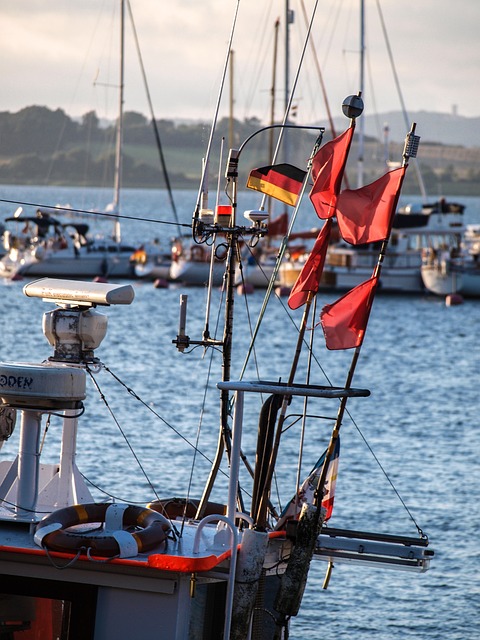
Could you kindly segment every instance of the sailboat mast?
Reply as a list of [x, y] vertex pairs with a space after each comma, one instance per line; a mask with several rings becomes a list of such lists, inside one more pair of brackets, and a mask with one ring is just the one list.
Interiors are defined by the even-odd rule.
[[[293, 21], [293, 10], [290, 9], [290, 4], [289, 0], [285, 0], [285, 61], [284, 78], [285, 82], [284, 93], [284, 102], [285, 106], [284, 110], [285, 118], [285, 122], [288, 123], [290, 102], [290, 74], [289, 70], [290, 66], [290, 25]], [[287, 132], [284, 132], [283, 149], [285, 158], [289, 158], [289, 136]]]
[[[274, 27], [274, 40], [273, 57], [272, 80], [270, 95], [271, 98], [270, 103], [270, 125], [275, 124], [275, 107], [276, 85], [277, 53], [278, 55], [278, 35], [280, 24], [280, 19], [277, 17]], [[269, 135], [269, 162], [273, 162], [274, 146], [274, 129], [272, 128]]]
[[[365, 49], [365, 11], [364, 0], [360, 0], [360, 61], [359, 84], [360, 95], [363, 97], [364, 93]], [[359, 137], [358, 143], [357, 180], [357, 187], [359, 188], [363, 186], [364, 180], [363, 176], [364, 170], [364, 119], [360, 118], [358, 133]]]
[[230, 149], [234, 147], [234, 51], [231, 49], [230, 54], [229, 66], [230, 76], [229, 109], [229, 147]]
[[289, 0], [285, 0], [285, 71], [285, 114], [288, 108], [289, 102], [289, 88], [290, 84], [289, 75], [289, 56], [290, 48], [289, 27], [291, 20], [291, 16], [290, 5]]
[[[125, 0], [120, 0], [120, 59], [119, 82], [119, 104], [117, 125], [116, 138], [115, 163], [113, 208], [116, 215], [120, 210], [120, 192], [122, 172], [123, 117], [124, 97], [124, 46], [125, 24]], [[114, 238], [117, 243], [121, 241], [120, 223], [117, 216], [114, 225]]]

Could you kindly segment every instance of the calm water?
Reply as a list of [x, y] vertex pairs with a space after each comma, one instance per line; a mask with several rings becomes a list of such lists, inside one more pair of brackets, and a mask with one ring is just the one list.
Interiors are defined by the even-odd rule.
[[[462, 306], [448, 307], [434, 297], [380, 297], [376, 299], [353, 385], [371, 389], [371, 397], [350, 400], [349, 415], [342, 428], [342, 450], [332, 526], [413, 535], [417, 529], [364, 442], [368, 442], [417, 523], [429, 537], [436, 554], [429, 573], [415, 574], [339, 564], [335, 567], [328, 591], [321, 590], [326, 565], [314, 561], [301, 613], [292, 623], [291, 638], [337, 640], [476, 639], [480, 632], [480, 555], [478, 542], [480, 489], [479, 364], [480, 300], [466, 300]], [[191, 482], [191, 495], [201, 492], [210, 464], [198, 453], [192, 478], [193, 449], [172, 428], [192, 444], [197, 438], [201, 452], [211, 457], [217, 439], [218, 409], [214, 384], [219, 378], [219, 354], [178, 354], [171, 342], [177, 331], [180, 288], [156, 289], [149, 283], [134, 282], [135, 300], [131, 306], [108, 308], [109, 332], [97, 353], [101, 360], [145, 402], [141, 405], [104, 371], [96, 377], [124, 436], [90, 384], [86, 413], [80, 423], [78, 467], [98, 487], [91, 490], [98, 500], [108, 495], [144, 502], [158, 496], [185, 495]], [[39, 362], [50, 355], [50, 349], [41, 332], [41, 315], [52, 307], [43, 301], [22, 296], [22, 283], [2, 282], [3, 312], [0, 317], [0, 359]], [[287, 378], [295, 344], [295, 329], [281, 302], [271, 300], [256, 353], [260, 376], [267, 379]], [[0, 198], [43, 204], [69, 203], [82, 209], [106, 204], [109, 192], [95, 191], [0, 188]], [[233, 379], [238, 376], [250, 329], [264, 296], [260, 290], [247, 298], [237, 297]], [[315, 350], [318, 359], [311, 376], [316, 383], [343, 384], [352, 353], [326, 352], [320, 334], [316, 335]], [[283, 503], [290, 497], [295, 479], [298, 427], [292, 427], [285, 435], [277, 480], [279, 498]], [[126, 191], [123, 212], [170, 220], [165, 193]], [[324, 449], [332, 422], [308, 425], [304, 467], [308, 469]], [[205, 293], [200, 289], [189, 289], [187, 334], [199, 340], [203, 326]], [[244, 450], [253, 462], [258, 406], [248, 401]], [[163, 226], [124, 223], [124, 236], [141, 241], [145, 234], [162, 235]], [[196, 194], [182, 191], [177, 204], [183, 220], [188, 221]], [[465, 198], [469, 222], [480, 222], [480, 199]], [[47, 438], [57, 455], [60, 426], [53, 419]], [[11, 458], [16, 452], [18, 429], [0, 453], [1, 458]], [[335, 416], [336, 405], [312, 406], [312, 412]], [[123, 435], [140, 458], [153, 488], [139, 469]], [[215, 292], [210, 327], [215, 327], [220, 292]], [[0, 202], [0, 212], [9, 216], [16, 206]], [[317, 300], [320, 306], [334, 299], [324, 294]], [[255, 377], [253, 362], [249, 366], [246, 379]], [[206, 395], [204, 386], [209, 367], [212, 371]], [[297, 380], [302, 382], [306, 366], [303, 361]], [[250, 193], [245, 209], [257, 205]], [[293, 320], [299, 322], [301, 312], [294, 312]], [[206, 396], [202, 421], [199, 412]]]

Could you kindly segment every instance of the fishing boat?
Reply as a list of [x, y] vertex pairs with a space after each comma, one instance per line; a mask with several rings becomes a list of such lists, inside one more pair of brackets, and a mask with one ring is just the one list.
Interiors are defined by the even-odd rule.
[[[302, 354], [309, 317], [316, 296], [331, 220], [327, 220], [288, 301], [291, 309], [301, 311], [297, 342], [283, 382], [280, 371], [271, 379], [244, 379], [245, 366], [236, 380], [232, 378], [235, 282], [239, 244], [265, 236], [265, 212], [249, 213], [250, 226], [236, 220], [239, 150], [231, 150], [227, 168], [226, 187], [233, 203], [228, 221], [202, 219], [197, 205], [191, 223], [195, 242], [211, 246], [219, 236], [226, 245], [223, 306], [225, 322], [219, 338], [210, 332], [207, 312], [204, 331], [197, 341], [187, 333], [187, 297], [181, 294], [179, 325], [173, 344], [185, 357], [196, 348], [221, 352], [221, 374], [217, 383], [220, 406], [219, 436], [216, 450], [207, 454], [211, 466], [202, 495], [158, 498], [153, 493], [149, 502], [96, 502], [77, 464], [77, 435], [83, 427], [82, 416], [87, 397], [87, 380], [101, 396], [97, 376], [106, 367], [97, 352], [107, 331], [107, 317], [96, 308], [134, 304], [134, 288], [127, 285], [45, 278], [28, 283], [22, 290], [28, 298], [40, 298], [53, 308], [46, 312], [41, 326], [54, 354], [41, 363], [6, 362], [0, 364], [0, 439], [6, 445], [18, 421], [18, 454], [0, 462], [0, 622], [2, 631], [73, 640], [127, 640], [138, 637], [178, 640], [200, 638], [242, 640], [253, 638], [286, 640], [292, 619], [298, 614], [309, 573], [318, 570], [316, 560], [327, 564], [326, 589], [334, 564], [344, 562], [420, 572], [427, 570], [433, 553], [421, 528], [412, 536], [331, 528], [327, 523], [332, 513], [342, 425], [349, 399], [366, 402], [370, 391], [352, 386], [391, 228], [391, 222], [405, 169], [419, 141], [411, 131], [404, 150], [402, 171], [393, 175], [386, 226], [382, 228], [377, 265], [364, 285], [322, 310], [321, 317], [328, 350], [354, 349], [343, 386], [313, 384], [309, 374], [299, 383], [301, 355], [311, 362], [314, 343]], [[322, 425], [326, 448], [303, 482], [300, 476], [289, 490], [291, 499], [283, 510], [276, 504], [272, 484], [286, 428], [292, 422], [303, 426], [310, 418]], [[305, 173], [304, 190], [312, 170], [320, 183], [325, 177], [321, 158], [333, 148], [322, 144], [321, 129]], [[252, 406], [259, 406], [255, 462], [250, 465], [244, 451], [244, 439], [251, 424]], [[48, 428], [51, 419], [59, 419], [62, 426], [59, 460], [52, 463], [46, 453], [50, 445], [58, 445]], [[359, 96], [351, 96], [343, 105], [352, 127], [363, 109]], [[265, 296], [266, 306], [274, 285], [273, 277]], [[229, 464], [226, 472], [220, 472], [225, 455]], [[213, 501], [214, 488], [223, 498]]]

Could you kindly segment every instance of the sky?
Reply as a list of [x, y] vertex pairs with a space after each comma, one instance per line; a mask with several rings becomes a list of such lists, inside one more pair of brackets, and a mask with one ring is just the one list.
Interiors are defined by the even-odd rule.
[[[274, 23], [280, 17], [274, 108], [278, 120], [285, 106], [284, 22], [286, 0], [130, 0], [154, 114], [157, 118], [211, 121], [215, 112], [235, 11], [238, 7], [233, 44], [234, 116], [240, 119], [255, 117], [266, 123], [270, 120], [273, 77]], [[100, 118], [115, 118], [118, 102], [119, 0], [0, 0], [0, 75], [2, 82], [0, 111], [15, 112], [32, 104], [62, 109], [73, 118], [94, 110]], [[407, 112], [434, 111], [470, 117], [480, 116], [480, 48], [478, 30], [480, 23], [480, 1], [468, 0], [365, 0], [365, 113], [376, 114], [401, 110], [402, 99]], [[328, 111], [321, 87], [322, 80], [332, 117], [340, 116], [342, 99], [360, 89], [360, 0], [288, 0], [295, 16], [290, 29], [290, 86], [296, 78], [306, 31], [306, 18], [317, 7], [311, 34], [312, 45], [305, 52], [293, 99], [299, 123], [323, 122]], [[125, 110], [150, 114], [130, 22], [127, 18], [125, 42]], [[229, 114], [229, 75], [218, 111], [221, 117]], [[379, 16], [380, 5], [401, 97], [397, 88]]]

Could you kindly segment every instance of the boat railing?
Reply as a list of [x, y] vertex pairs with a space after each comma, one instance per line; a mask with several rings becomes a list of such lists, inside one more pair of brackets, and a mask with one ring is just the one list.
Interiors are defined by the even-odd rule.
[[359, 564], [377, 567], [420, 572], [424, 572], [428, 570], [434, 551], [428, 548], [428, 539], [367, 532], [328, 528], [324, 527], [317, 541], [315, 551], [316, 557], [327, 562]]
[[200, 545], [201, 535], [204, 526], [213, 521], [217, 522], [217, 528], [216, 541], [220, 540], [221, 544], [224, 544], [224, 537], [227, 528], [230, 533], [229, 545], [231, 549], [231, 556], [229, 572], [229, 578], [227, 584], [225, 611], [224, 638], [230, 638], [230, 631], [232, 615], [236, 568], [237, 555], [236, 551], [238, 544], [238, 532], [234, 522], [231, 518], [218, 514], [212, 514], [204, 517], [199, 523], [195, 535], [193, 549], [193, 553], [198, 553]]
[[[428, 539], [373, 533], [324, 528], [318, 538], [315, 551], [316, 558], [330, 562], [348, 562], [379, 567], [423, 572], [427, 570], [434, 552], [428, 549]], [[227, 518], [234, 518], [238, 485], [244, 403], [244, 396], [246, 392], [275, 394], [283, 396], [296, 396], [324, 398], [367, 397], [371, 391], [364, 389], [298, 384], [292, 384], [264, 381], [229, 381], [216, 383], [220, 390], [235, 391], [235, 410], [233, 420], [230, 479], [229, 484], [229, 498], [227, 508]], [[297, 521], [291, 521], [287, 526], [295, 528]], [[287, 527], [287, 536], [290, 535]]]
[[244, 396], [246, 392], [253, 393], [259, 393], [274, 394], [285, 397], [297, 396], [304, 397], [330, 398], [359, 397], [367, 397], [371, 394], [368, 389], [345, 388], [340, 387], [298, 384], [289, 384], [277, 382], [261, 381], [248, 382], [250, 381], [227, 381], [216, 383], [220, 390], [235, 391], [235, 407], [233, 421], [231, 453], [231, 463], [226, 516], [232, 520], [235, 518], [240, 466], [244, 403]]

